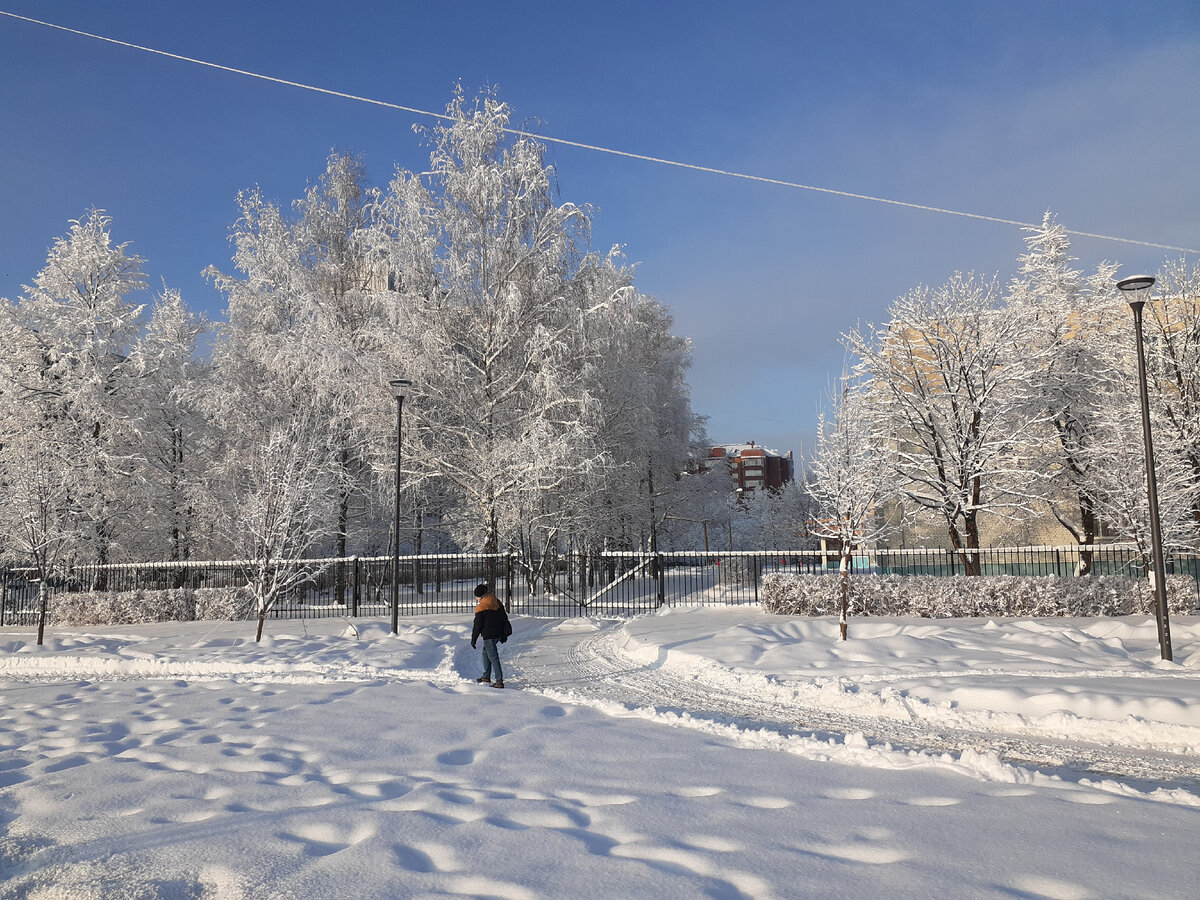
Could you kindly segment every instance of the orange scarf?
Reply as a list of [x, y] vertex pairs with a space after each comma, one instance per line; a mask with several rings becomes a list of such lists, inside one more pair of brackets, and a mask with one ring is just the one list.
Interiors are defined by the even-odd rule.
[[495, 610], [500, 608], [499, 602], [494, 594], [490, 593], [480, 598], [475, 610], [476, 613], [489, 610]]

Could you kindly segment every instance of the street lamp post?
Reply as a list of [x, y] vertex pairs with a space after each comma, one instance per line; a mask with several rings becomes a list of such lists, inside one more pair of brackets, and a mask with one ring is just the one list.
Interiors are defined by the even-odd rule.
[[411, 387], [411, 380], [397, 379], [388, 382], [397, 401], [396, 460], [396, 478], [395, 485], [392, 578], [391, 605], [391, 633], [398, 634], [399, 568], [400, 489], [401, 479], [401, 436], [403, 403], [407, 392]]
[[1126, 295], [1134, 316], [1141, 407], [1151, 535], [1156, 618], [1162, 660], [1173, 660], [1170, 634], [1165, 580], [1165, 570], [1151, 430], [1145, 357], [1143, 345], [1142, 310], [1156, 278], [1148, 275], [1139, 275], [1120, 280], [1116, 285]]

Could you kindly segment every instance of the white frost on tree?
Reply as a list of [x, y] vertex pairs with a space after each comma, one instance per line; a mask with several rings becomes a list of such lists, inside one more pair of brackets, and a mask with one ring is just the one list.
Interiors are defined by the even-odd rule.
[[265, 618], [280, 598], [291, 592], [317, 573], [301, 564], [328, 531], [323, 511], [336, 479], [335, 463], [318, 427], [302, 414], [288, 421], [272, 424], [261, 443], [244, 448], [240, 454], [229, 457], [219, 474], [239, 500], [223, 523], [230, 544], [245, 555], [242, 565], [258, 614], [256, 641], [261, 640]]
[[70, 503], [75, 515], [75, 555], [82, 561], [104, 564], [120, 557], [122, 531], [131, 518], [137, 434], [133, 426], [136, 371], [128, 356], [142, 325], [142, 307], [128, 297], [146, 285], [140, 258], [128, 252], [128, 244], [113, 245], [110, 217], [93, 208], [82, 220], [72, 221], [68, 236], [56, 239], [41, 270], [16, 304], [5, 304], [5, 341], [13, 355], [8, 371], [10, 400], [18, 404], [20, 420], [38, 430], [39, 440], [57, 445], [47, 451], [46, 465], [54, 458], [67, 460], [75, 472], [58, 480], [71, 482]]
[[895, 448], [895, 466], [906, 499], [941, 518], [967, 575], [980, 575], [980, 515], [984, 510], [999, 514], [1030, 510], [1036, 494], [1032, 486], [1037, 477], [1023, 456], [1026, 435], [1045, 414], [1030, 406], [1028, 373], [1042, 364], [1038, 349], [1026, 346], [1023, 318], [1000, 306], [996, 283], [958, 273], [938, 288], [917, 287], [891, 304], [887, 325], [871, 330], [856, 329], [847, 335], [847, 345], [858, 358], [855, 374], [871, 382], [871, 403], [877, 414], [877, 438]]
[[367, 188], [362, 161], [350, 154], [332, 153], [321, 176], [294, 205], [291, 216], [256, 189], [241, 192], [238, 199], [241, 214], [230, 235], [235, 247], [233, 260], [240, 275], [224, 275], [211, 266], [207, 273], [227, 297], [227, 321], [220, 327], [214, 353], [216, 390], [207, 402], [216, 429], [224, 432], [225, 452], [249, 452], [282, 424], [301, 413], [314, 425], [337, 466], [336, 488], [327, 501], [325, 532], [333, 536], [333, 554], [344, 557], [355, 520], [364, 520], [370, 499], [378, 496], [372, 459], [375, 453], [376, 418], [388, 408], [380, 379], [378, 359], [389, 338], [387, 312], [379, 294], [379, 236], [372, 223], [377, 193]]
[[831, 419], [821, 414], [818, 421], [815, 451], [804, 486], [815, 505], [811, 532], [813, 537], [834, 541], [838, 548], [840, 581], [840, 639], [846, 641], [852, 557], [856, 548], [885, 539], [896, 529], [896, 521], [886, 514], [886, 508], [896, 497], [893, 448], [889, 444], [875, 440], [875, 424], [869, 391], [846, 373], [841, 377], [837, 394], [831, 398]]
[[453, 524], [458, 541], [497, 553], [501, 536], [518, 534], [522, 523], [542, 509], [544, 499], [603, 461], [591, 426], [598, 408], [586, 390], [577, 334], [609, 299], [582, 295], [573, 286], [589, 224], [584, 208], [556, 203], [554, 173], [544, 160], [544, 147], [525, 137], [507, 141], [508, 107], [487, 95], [471, 107], [458, 91], [447, 109], [449, 124], [433, 128], [429, 175], [399, 172], [382, 204], [395, 237], [390, 264], [398, 275], [396, 371], [414, 380], [414, 395], [406, 406], [417, 452], [408, 456], [428, 468], [428, 474], [452, 487], [459, 501]]
[[1161, 419], [1155, 432], [1165, 451], [1177, 457], [1176, 465], [1186, 474], [1187, 487], [1184, 502], [1188, 504], [1192, 532], [1188, 545], [1195, 547], [1200, 540], [1200, 264], [1188, 265], [1183, 258], [1167, 262], [1158, 274], [1153, 296], [1143, 312], [1153, 391]]
[[137, 373], [133, 419], [138, 439], [137, 508], [138, 559], [167, 559], [178, 562], [191, 558], [195, 540], [196, 509], [204, 494], [205, 424], [196, 399], [209, 369], [198, 357], [198, 340], [208, 327], [204, 319], [190, 311], [177, 290], [165, 290], [156, 297], [144, 335], [137, 341], [131, 358]]
[[1116, 265], [1103, 262], [1090, 277], [1073, 267], [1067, 230], [1047, 211], [1040, 226], [1026, 229], [1028, 251], [1019, 258], [1019, 272], [1009, 285], [1008, 308], [1026, 324], [1022, 348], [1035, 347], [1040, 351], [1027, 367], [1033, 413], [1044, 413], [1044, 419], [1028, 438], [1031, 465], [1052, 476], [1041, 481], [1042, 496], [1056, 518], [1081, 546], [1076, 574], [1085, 575], [1091, 570], [1094, 544], [1100, 533], [1097, 467], [1104, 457], [1103, 409], [1113, 391], [1114, 372], [1108, 358], [1116, 321], [1114, 278]]

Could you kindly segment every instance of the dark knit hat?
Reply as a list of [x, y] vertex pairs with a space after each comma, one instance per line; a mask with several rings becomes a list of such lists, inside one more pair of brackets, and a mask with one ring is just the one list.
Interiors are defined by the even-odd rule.
[[481, 598], [489, 593], [489, 585], [486, 583], [481, 583], [474, 589], [474, 597]]

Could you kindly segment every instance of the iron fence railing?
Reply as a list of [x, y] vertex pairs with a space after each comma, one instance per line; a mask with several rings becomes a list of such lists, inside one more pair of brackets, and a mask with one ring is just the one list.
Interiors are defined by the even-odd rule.
[[[487, 580], [513, 613], [553, 617], [630, 615], [679, 604], [733, 605], [759, 602], [762, 577], [771, 572], [814, 574], [836, 570], [839, 562], [835, 549], [767, 551], [564, 554], [530, 560], [514, 554], [441, 554], [400, 556], [397, 611], [406, 616], [441, 613], [468, 614], [474, 609], [474, 585]], [[279, 598], [269, 615], [275, 618], [302, 618], [378, 616], [391, 612], [392, 557], [353, 557], [301, 561], [297, 586]], [[51, 595], [92, 591], [122, 592], [244, 587], [252, 569], [246, 562], [191, 561], [81, 566], [48, 585]], [[1072, 576], [1079, 568], [1081, 547], [986, 548], [978, 551], [982, 574]], [[852, 563], [855, 573], [950, 576], [964, 574], [960, 557], [951, 550], [873, 548], [855, 552]], [[31, 569], [0, 569], [0, 626], [36, 622], [39, 585]], [[1135, 548], [1125, 545], [1097, 545], [1090, 548], [1091, 574], [1145, 577], [1147, 571]], [[1166, 561], [1168, 574], [1190, 574], [1197, 584], [1197, 606], [1200, 610], [1200, 556], [1178, 553]]]

